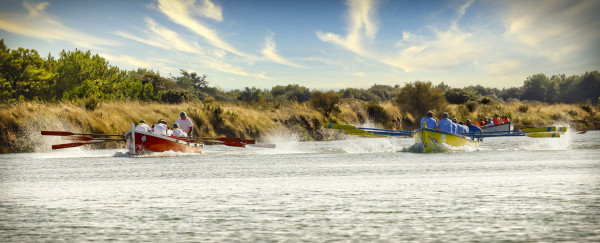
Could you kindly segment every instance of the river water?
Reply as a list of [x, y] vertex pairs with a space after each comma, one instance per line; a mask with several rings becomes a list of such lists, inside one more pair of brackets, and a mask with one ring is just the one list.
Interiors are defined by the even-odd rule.
[[439, 241], [600, 241], [600, 131], [583, 134], [568, 133], [560, 138], [541, 138], [515, 137], [486, 139], [479, 149], [460, 148], [446, 153], [426, 154], [406, 152], [414, 140], [406, 138], [385, 138], [353, 139], [324, 142], [297, 142], [275, 137], [276, 149], [207, 146], [203, 154], [164, 153], [140, 157], [127, 157], [122, 150], [91, 150], [76, 148], [40, 153], [0, 155], [0, 242], [78, 241], [193, 241], [200, 242], [307, 241], [311, 242], [334, 241], [422, 242]]

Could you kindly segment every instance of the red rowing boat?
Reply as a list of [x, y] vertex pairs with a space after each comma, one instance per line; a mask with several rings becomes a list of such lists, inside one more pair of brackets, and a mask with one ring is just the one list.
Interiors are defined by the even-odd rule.
[[142, 154], [154, 152], [162, 152], [171, 151], [189, 153], [201, 153], [205, 144], [190, 140], [173, 137], [169, 137], [141, 131], [136, 131], [132, 126], [132, 130], [128, 131], [125, 135], [128, 151], [133, 154]]

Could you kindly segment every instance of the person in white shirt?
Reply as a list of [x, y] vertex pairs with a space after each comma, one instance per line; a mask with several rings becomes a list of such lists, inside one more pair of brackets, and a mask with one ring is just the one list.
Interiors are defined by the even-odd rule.
[[189, 136], [191, 137], [193, 132], [193, 124], [191, 120], [192, 119], [187, 118], [186, 113], [182, 111], [180, 114], [180, 118], [177, 119], [175, 123], [177, 124], [179, 128]]
[[135, 128], [136, 131], [150, 132], [152, 131], [150, 127], [150, 126], [145, 123], [145, 120], [141, 120], [137, 126]]
[[179, 129], [178, 128], [178, 124], [176, 123], [174, 124], [173, 125], [173, 131], [172, 129], [173, 136], [178, 137], [187, 137], [187, 132], [186, 134], [183, 130]]
[[162, 119], [160, 119], [154, 127], [154, 131], [153, 132], [154, 134], [167, 136], [167, 132], [168, 128], [167, 129], [166, 122]]

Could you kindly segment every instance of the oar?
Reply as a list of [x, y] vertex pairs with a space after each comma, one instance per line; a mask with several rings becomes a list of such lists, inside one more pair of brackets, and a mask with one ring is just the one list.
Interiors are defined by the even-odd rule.
[[41, 131], [41, 135], [63, 136], [72, 136], [76, 135], [91, 136], [124, 136], [121, 134], [102, 134], [84, 133], [76, 133], [64, 131]]
[[276, 146], [275, 144], [261, 143], [256, 143], [256, 140], [247, 139], [235, 138], [228, 137], [210, 138], [194, 137], [193, 140], [196, 141], [208, 143], [213, 143], [220, 144], [228, 146], [241, 147], [245, 147], [245, 145], [249, 145], [254, 147], [265, 148], [275, 148]]
[[532, 132], [565, 132], [567, 131], [567, 127], [558, 127], [552, 126], [550, 127], [531, 128], [527, 128], [520, 130], [523, 132], [529, 133]]
[[104, 139], [100, 140], [95, 140], [82, 142], [78, 142], [61, 144], [52, 145], [52, 149], [62, 149], [66, 148], [77, 147], [88, 144], [95, 143], [105, 142], [118, 141], [126, 141], [123, 139]]
[[335, 124], [330, 123], [328, 124], [324, 124], [324, 128], [339, 129], [343, 131], [349, 135], [364, 135], [367, 133], [378, 135], [393, 136], [412, 136], [412, 132], [410, 131], [399, 130], [387, 129], [373, 128], [357, 127], [349, 125]]

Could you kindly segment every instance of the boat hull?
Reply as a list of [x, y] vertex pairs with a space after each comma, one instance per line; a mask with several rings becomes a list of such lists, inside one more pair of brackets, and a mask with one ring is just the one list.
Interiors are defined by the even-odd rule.
[[187, 141], [187, 140], [164, 136], [146, 132], [138, 131], [133, 132], [129, 131], [123, 136], [125, 136], [129, 153], [139, 155], [154, 152], [163, 152], [170, 151], [188, 153], [201, 153], [205, 144], [202, 143], [198, 143]]
[[432, 129], [423, 128], [414, 131], [415, 135], [414, 134], [415, 146], [416, 150], [428, 153], [435, 152], [441, 152], [446, 151], [454, 147], [462, 147], [467, 146], [476, 148], [479, 147], [479, 141], [470, 139], [470, 138], [460, 135], [441, 131]]
[[497, 125], [493, 125], [484, 127], [481, 128], [483, 132], [494, 132], [511, 131], [515, 128], [514, 127], [511, 121], [508, 123], [501, 124]]

